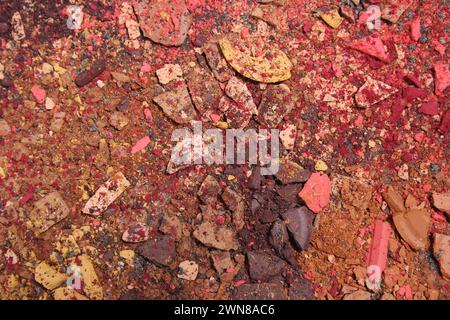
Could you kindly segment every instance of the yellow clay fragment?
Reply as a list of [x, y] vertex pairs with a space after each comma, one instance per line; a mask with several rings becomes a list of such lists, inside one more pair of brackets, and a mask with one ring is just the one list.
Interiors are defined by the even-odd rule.
[[326, 12], [320, 14], [320, 16], [328, 25], [334, 29], [337, 29], [343, 21], [344, 19], [340, 16], [338, 11], [337, 9], [333, 9], [333, 10]]
[[55, 300], [89, 300], [88, 298], [81, 294], [70, 288], [64, 287], [65, 288], [60, 288], [56, 289], [53, 293], [53, 296]]
[[59, 272], [45, 262], [41, 262], [35, 269], [35, 280], [49, 290], [53, 290], [62, 285], [67, 279], [67, 275]]
[[228, 63], [238, 72], [246, 77], [259, 82], [266, 83], [274, 83], [284, 81], [291, 77], [291, 72], [292, 64], [284, 52], [278, 49], [273, 48], [265, 51], [262, 55], [255, 57], [242, 52], [234, 47], [232, 43], [227, 39], [223, 38], [219, 42], [223, 54]]
[[326, 163], [322, 160], [318, 160], [315, 165], [315, 170], [318, 171], [327, 171], [328, 169], [328, 167]]

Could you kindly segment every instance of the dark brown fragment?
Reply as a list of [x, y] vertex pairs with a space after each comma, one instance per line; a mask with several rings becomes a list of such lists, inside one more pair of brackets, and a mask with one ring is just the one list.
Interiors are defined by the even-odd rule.
[[105, 71], [106, 67], [106, 60], [102, 59], [95, 61], [88, 70], [83, 71], [76, 76], [75, 82], [78, 87], [82, 87], [86, 85], [90, 82], [95, 78]]

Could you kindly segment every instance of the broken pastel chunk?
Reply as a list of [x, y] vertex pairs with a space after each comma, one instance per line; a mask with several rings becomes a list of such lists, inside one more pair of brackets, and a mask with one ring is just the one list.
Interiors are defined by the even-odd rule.
[[390, 62], [390, 57], [380, 37], [376, 34], [357, 40], [353, 41], [349, 46], [351, 48], [376, 58], [384, 62]]
[[309, 209], [316, 213], [320, 212], [327, 206], [330, 199], [331, 187], [331, 183], [329, 177], [325, 174], [317, 173], [313, 173], [304, 186], [299, 195], [307, 205]]
[[129, 182], [124, 175], [120, 172], [116, 174], [97, 189], [96, 193], [89, 199], [82, 211], [84, 213], [90, 215], [97, 216], [101, 214], [109, 205], [117, 199], [124, 190], [130, 186]]

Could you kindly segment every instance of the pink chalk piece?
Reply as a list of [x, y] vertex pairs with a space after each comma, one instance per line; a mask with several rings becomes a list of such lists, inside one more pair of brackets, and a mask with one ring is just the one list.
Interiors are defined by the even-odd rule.
[[381, 39], [378, 35], [374, 34], [375, 35], [370, 36], [357, 40], [353, 41], [349, 46], [351, 48], [357, 50], [361, 52], [379, 59], [384, 62], [389, 62], [390, 58]]
[[143, 73], [147, 73], [151, 71], [151, 67], [150, 64], [149, 64], [145, 62], [142, 65], [141, 69], [139, 70]]
[[432, 219], [438, 222], [446, 222], [446, 217], [442, 214], [438, 212], [433, 211], [432, 214]]
[[244, 284], [245, 284], [246, 281], [244, 280], [240, 280], [233, 283], [234, 288], [235, 287], [238, 287]]
[[420, 132], [418, 134], [417, 132], [414, 136], [414, 139], [418, 142], [422, 142], [425, 136], [424, 133]]
[[417, 42], [421, 36], [420, 23], [420, 17], [416, 17], [416, 18], [412, 20], [410, 25], [411, 31], [411, 38], [412, 40]]
[[144, 111], [144, 115], [147, 121], [151, 123], [152, 121], [153, 123], [153, 117], [151, 111], [147, 108], [145, 108]]
[[422, 188], [424, 192], [430, 192], [432, 188], [431, 184], [424, 184]]
[[46, 91], [38, 86], [36, 85], [34, 85], [31, 89], [31, 91], [37, 102], [41, 104], [45, 102], [46, 95]]
[[146, 147], [150, 142], [150, 138], [147, 136], [145, 136], [145, 137], [141, 139], [132, 147], [131, 152], [133, 154], [138, 152]]
[[412, 294], [412, 290], [410, 286], [408, 285], [402, 285], [397, 292], [397, 295], [400, 296], [404, 297], [404, 299], [408, 300], [412, 300], [413, 298]]
[[309, 209], [316, 213], [322, 211], [328, 204], [330, 199], [331, 187], [331, 183], [329, 177], [325, 174], [317, 173], [313, 173], [304, 186], [299, 195], [307, 205]]
[[450, 84], [450, 72], [448, 63], [442, 62], [441, 61], [434, 64], [435, 78], [435, 94], [439, 96], [443, 95], [443, 94], [445, 90]]
[[212, 113], [210, 116], [211, 120], [215, 122], [221, 121], [220, 120], [220, 115], [216, 113]]
[[434, 39], [433, 41], [432, 39], [432, 43], [434, 47], [434, 48], [439, 54], [444, 55], [445, 53], [446, 47], [439, 42], [438, 40]]
[[355, 124], [357, 128], [362, 128], [363, 126], [363, 117], [362, 115], [358, 115], [357, 119], [355, 120]]
[[389, 223], [378, 220], [375, 223], [374, 233], [371, 246], [368, 257], [368, 262], [367, 273], [368, 279], [366, 280], [366, 284], [369, 289], [374, 290], [381, 288], [382, 273], [386, 267], [387, 261], [388, 247], [389, 237], [391, 233], [391, 228]]

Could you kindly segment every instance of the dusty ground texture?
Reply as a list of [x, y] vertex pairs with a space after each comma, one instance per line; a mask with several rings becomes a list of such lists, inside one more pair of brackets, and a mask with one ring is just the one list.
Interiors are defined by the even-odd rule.
[[[450, 269], [449, 89], [449, 1], [317, 0], [177, 0], [167, 1], [145, 0], [41, 0], [0, 1], [0, 258], [0, 299], [449, 299]], [[177, 167], [170, 163], [173, 129], [190, 126], [191, 120], [201, 120], [204, 128], [281, 128], [281, 169], [276, 176], [261, 176], [258, 165], [201, 165]], [[381, 6], [381, 26], [372, 30], [370, 4]], [[382, 281], [371, 286], [369, 265], [379, 266]]]

